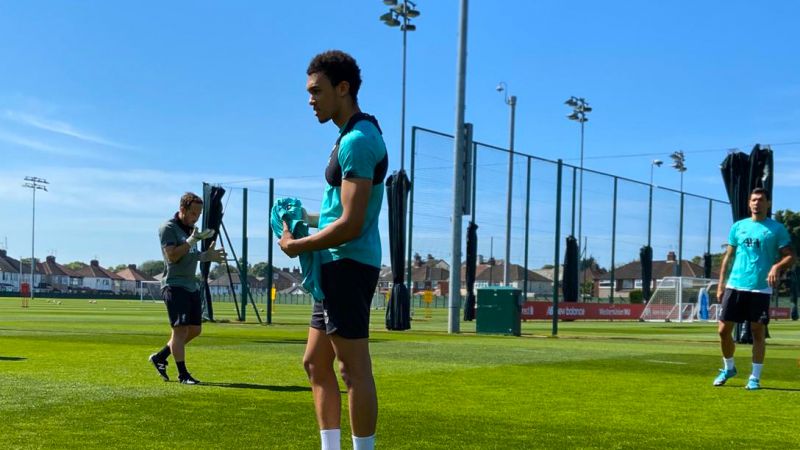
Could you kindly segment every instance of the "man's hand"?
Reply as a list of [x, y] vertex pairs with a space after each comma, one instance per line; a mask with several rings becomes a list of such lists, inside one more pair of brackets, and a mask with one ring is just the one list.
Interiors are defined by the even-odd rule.
[[725, 286], [720, 284], [720, 285], [717, 286], [717, 293], [716, 298], [717, 296], [717, 302], [721, 304], [723, 299], [725, 288]]
[[773, 265], [768, 274], [767, 280], [770, 287], [776, 287], [780, 276], [780, 270], [777, 264]]
[[186, 242], [191, 248], [199, 241], [213, 237], [215, 235], [215, 231], [211, 229], [206, 229], [201, 232], [196, 226], [192, 233]]
[[200, 253], [200, 258], [198, 259], [202, 262], [213, 262], [222, 263], [226, 261], [227, 255], [224, 248], [219, 249], [215, 249], [216, 240], [214, 241], [209, 248], [205, 251]]
[[288, 256], [292, 258], [296, 257], [299, 253], [293, 249], [293, 244], [295, 240], [290, 232], [288, 224], [284, 220], [283, 226], [283, 230], [281, 238], [278, 243], [283, 252]]

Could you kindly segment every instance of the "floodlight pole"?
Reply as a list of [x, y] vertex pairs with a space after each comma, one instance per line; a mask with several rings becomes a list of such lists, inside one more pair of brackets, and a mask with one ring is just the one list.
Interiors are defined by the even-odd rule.
[[[35, 215], [36, 191], [39, 190], [47, 191], [46, 185], [50, 183], [46, 180], [41, 178], [28, 176], [23, 179], [27, 182], [21, 186], [31, 189], [33, 194], [32, 215], [32, 231], [31, 258], [30, 299], [33, 300], [35, 296], [34, 292], [35, 290], [35, 241]], [[22, 265], [20, 261], [20, 270], [22, 273]]]
[[[572, 96], [564, 102], [566, 105], [573, 108], [573, 112], [566, 118], [579, 122], [581, 126], [580, 151], [580, 165], [579, 188], [578, 223], [579, 263], [579, 268], [582, 260], [585, 258], [585, 245], [582, 235], [582, 207], [583, 185], [584, 161], [584, 148], [585, 122], [589, 120], [587, 114], [593, 110], [585, 98]], [[585, 282], [585, 270], [582, 270], [581, 285]]]
[[448, 333], [460, 333], [460, 305], [461, 301], [460, 284], [460, 270], [456, 270], [461, 266], [462, 222], [464, 190], [464, 162], [466, 139], [464, 131], [467, 50], [468, 0], [460, 0], [457, 66], [456, 99], [456, 106], [454, 150], [453, 189], [452, 220], [452, 240], [450, 280], [448, 299]]
[[[416, 3], [408, 0], [404, 0], [398, 5], [397, 0], [384, 0], [384, 4], [392, 6], [388, 12], [379, 17], [387, 26], [394, 27], [399, 25], [403, 35], [402, 56], [402, 76], [401, 99], [401, 123], [400, 156], [401, 170], [404, 170], [405, 156], [405, 123], [406, 101], [406, 74], [407, 52], [407, 32], [416, 30], [415, 25], [410, 25], [410, 19], [420, 16], [420, 12], [416, 9]], [[398, 19], [402, 18], [402, 23]]]
[[503, 279], [504, 286], [509, 286], [510, 280], [510, 260], [511, 238], [511, 218], [512, 200], [513, 178], [514, 154], [515, 122], [515, 110], [517, 97], [513, 95], [507, 96], [507, 86], [505, 82], [500, 82], [496, 89], [499, 92], [503, 92], [505, 97], [504, 100], [506, 104], [510, 106], [509, 160], [508, 165], [507, 190], [506, 227], [505, 262], [504, 266]]

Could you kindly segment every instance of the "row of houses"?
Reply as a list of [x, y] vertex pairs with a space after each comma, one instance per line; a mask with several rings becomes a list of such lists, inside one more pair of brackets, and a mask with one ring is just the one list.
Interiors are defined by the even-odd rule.
[[[78, 269], [70, 269], [58, 263], [53, 255], [46, 257], [44, 262], [35, 259], [33, 284], [36, 289], [44, 291], [63, 292], [91, 292], [121, 294], [132, 294], [137, 293], [142, 281], [158, 281], [141, 272], [132, 264], [122, 270], [115, 272], [102, 267], [97, 260], [91, 260], [89, 265]], [[22, 265], [20, 261], [8, 256], [6, 250], [0, 250], [0, 290], [7, 291], [19, 291], [21, 283], [30, 283], [30, 268], [29, 264]]]
[[[450, 267], [446, 261], [433, 258], [430, 254], [427, 259], [416, 257], [412, 265], [411, 282], [407, 283], [412, 292], [431, 291], [436, 295], [448, 295]], [[616, 268], [614, 273], [613, 296], [627, 298], [633, 290], [642, 290], [641, 264], [637, 260]], [[586, 285], [592, 297], [610, 297], [612, 289], [612, 273], [595, 266], [586, 269], [578, 275], [580, 283]], [[504, 284], [505, 261], [501, 260], [485, 260], [479, 256], [476, 266], [475, 288]], [[540, 296], [551, 296], [553, 291], [554, 269], [527, 270], [528, 295], [533, 297]], [[652, 266], [652, 281], [651, 290], [655, 289], [662, 278], [676, 276], [678, 261], [674, 252], [670, 250], [665, 260], [654, 260]], [[522, 289], [525, 282], [525, 268], [516, 264], [509, 264], [509, 286]], [[682, 260], [680, 270], [681, 276], [702, 278], [704, 274], [704, 267], [687, 260]], [[392, 273], [389, 267], [382, 269], [379, 284], [380, 291], [390, 290], [392, 285]], [[466, 287], [466, 265], [462, 264], [460, 274], [462, 294]], [[712, 270], [711, 278], [718, 278], [719, 274]], [[563, 278], [563, 267], [560, 267], [561, 280]]]
[[[33, 285], [38, 291], [79, 293], [83, 292], [115, 294], [125, 294], [138, 295], [147, 291], [142, 282], [160, 282], [161, 275], [151, 277], [138, 270], [134, 263], [117, 272], [101, 267], [98, 260], [92, 260], [89, 265], [76, 270], [71, 269], [57, 262], [55, 256], [47, 256], [43, 263], [36, 259]], [[0, 249], [0, 291], [20, 292], [20, 283], [30, 283], [30, 266], [8, 256], [6, 250]], [[275, 270], [273, 276], [273, 285], [279, 292], [294, 293], [301, 288], [302, 277], [299, 269], [282, 268]], [[241, 280], [238, 272], [231, 272], [229, 277], [225, 274], [209, 282], [212, 295], [229, 294], [233, 285], [233, 291], [241, 292]], [[267, 281], [260, 277], [248, 276], [249, 288], [257, 291], [267, 289]]]
[[[157, 282], [160, 276], [150, 277], [138, 270], [134, 264], [116, 272], [100, 267], [98, 260], [92, 260], [89, 265], [77, 270], [72, 270], [56, 262], [55, 256], [47, 256], [44, 262], [36, 261], [34, 284], [38, 289], [65, 292], [92, 292], [116, 294], [140, 294], [144, 282]], [[449, 288], [450, 265], [445, 261], [428, 255], [427, 260], [417, 256], [413, 261], [409, 286], [412, 292], [433, 291], [435, 295], [448, 296]], [[20, 282], [29, 282], [30, 272], [28, 267], [20, 268], [20, 261], [8, 256], [5, 250], [0, 250], [0, 291], [19, 291]], [[627, 297], [631, 291], [642, 289], [641, 268], [637, 261], [619, 267], [615, 270], [613, 292], [615, 297]], [[475, 288], [504, 284], [505, 262], [501, 260], [484, 260], [481, 256], [476, 267]], [[611, 273], [595, 267], [585, 269], [579, 276], [580, 283], [588, 285], [593, 297], [608, 297], [611, 293]], [[300, 269], [280, 268], [273, 272], [273, 286], [279, 293], [304, 294]], [[554, 273], [553, 269], [528, 270], [527, 281], [529, 296], [552, 296]], [[212, 295], [227, 295], [233, 291], [241, 293], [241, 280], [238, 272], [230, 272], [211, 280], [209, 284]], [[665, 260], [653, 261], [653, 290], [657, 286], [658, 280], [675, 275], [677, 262], [674, 252], [669, 252]], [[510, 264], [508, 286], [522, 288], [526, 279], [526, 269], [520, 265]], [[378, 288], [382, 293], [391, 290], [394, 275], [389, 267], [384, 266], [381, 270]], [[682, 276], [703, 277], [703, 267], [685, 260], [680, 263]], [[248, 276], [248, 287], [255, 292], [266, 290], [268, 285], [263, 277]], [[466, 289], [466, 266], [462, 264], [460, 271], [462, 290]]]

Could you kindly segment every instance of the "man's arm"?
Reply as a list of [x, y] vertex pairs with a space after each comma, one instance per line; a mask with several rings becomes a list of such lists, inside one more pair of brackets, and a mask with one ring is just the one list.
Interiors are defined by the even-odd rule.
[[728, 245], [725, 253], [723, 257], [720, 269], [720, 273], [719, 282], [717, 288], [717, 299], [720, 303], [725, 289], [725, 278], [727, 274], [728, 268], [729, 259], [735, 254], [735, 247]]
[[164, 254], [170, 263], [176, 263], [184, 256], [189, 252], [191, 248], [188, 243], [185, 242], [181, 244], [176, 246], [172, 245], [163, 247]]
[[283, 235], [279, 242], [280, 247], [288, 256], [292, 257], [302, 253], [335, 247], [352, 240], [360, 235], [363, 227], [372, 187], [372, 179], [346, 179], [342, 181], [341, 192], [342, 216], [333, 222], [320, 232], [300, 239], [293, 239], [285, 222]]
[[773, 265], [768, 274], [768, 282], [771, 287], [775, 287], [782, 271], [790, 267], [794, 262], [795, 257], [791, 246], [787, 246], [780, 249], [781, 259], [777, 263]]

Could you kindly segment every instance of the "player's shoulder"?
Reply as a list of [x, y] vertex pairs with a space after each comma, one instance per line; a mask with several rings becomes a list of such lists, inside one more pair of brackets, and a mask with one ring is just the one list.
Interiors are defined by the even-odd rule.
[[780, 230], [784, 230], [788, 231], [784, 225], [784, 224], [772, 218], [766, 218], [765, 221], [764, 225], [768, 227], [769, 229], [773, 231]]
[[162, 233], [168, 230], [173, 230], [177, 228], [177, 224], [175, 223], [174, 219], [169, 219], [161, 224], [159, 227], [159, 232]]
[[346, 151], [352, 151], [354, 150], [359, 152], [368, 151], [380, 157], [386, 152], [385, 144], [382, 136], [379, 130], [374, 124], [367, 120], [359, 120], [348, 133], [343, 136], [340, 142], [340, 149]]

